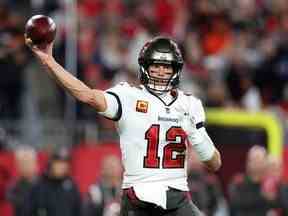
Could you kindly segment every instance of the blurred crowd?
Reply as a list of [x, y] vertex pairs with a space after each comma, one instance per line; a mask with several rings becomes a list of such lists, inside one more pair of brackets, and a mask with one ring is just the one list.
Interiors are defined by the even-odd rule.
[[[151, 38], [158, 35], [170, 36], [180, 45], [185, 61], [182, 77], [181, 88], [201, 98], [206, 107], [218, 107], [240, 109], [248, 111], [257, 111], [276, 107], [285, 113], [288, 109], [288, 5], [286, 0], [108, 0], [77, 0], [77, 76], [92, 88], [107, 89], [119, 81], [138, 82], [138, 71], [137, 56], [142, 46]], [[55, 58], [65, 66], [66, 44], [70, 29], [65, 25], [67, 1], [53, 0], [1, 0], [0, 5], [0, 70], [3, 74], [0, 80], [0, 122], [23, 119], [25, 125], [24, 130], [33, 126], [25, 135], [30, 133], [32, 141], [39, 140], [37, 118], [41, 117], [62, 119], [66, 111], [66, 97], [42, 70], [24, 44], [23, 36], [25, 23], [33, 14], [45, 14], [51, 16], [57, 24], [57, 37], [55, 43]], [[48, 203], [53, 216], [62, 215], [92, 215], [115, 216], [119, 210], [121, 175], [122, 169], [118, 158], [109, 155], [103, 162], [101, 178], [91, 185], [87, 194], [81, 195], [69, 172], [70, 158], [65, 155], [56, 154], [51, 156], [46, 172], [39, 175], [35, 170], [35, 149], [21, 148], [15, 155], [20, 175], [6, 192], [1, 191], [0, 198], [6, 198], [13, 204], [16, 216], [33, 211], [40, 215], [48, 215]], [[247, 155], [246, 173], [242, 173], [233, 177], [227, 190], [222, 189], [218, 178], [206, 172], [196, 160], [190, 163], [188, 178], [192, 200], [208, 215], [256, 216], [271, 215], [288, 215], [288, 186], [281, 180], [282, 165], [280, 160], [267, 155], [266, 150], [258, 146], [252, 148]], [[100, 117], [91, 109], [81, 104], [77, 104], [77, 119], [92, 121], [105, 129], [113, 129], [112, 124]], [[0, 149], [7, 137], [4, 131], [0, 130]], [[56, 193], [58, 199], [54, 199]]]
[[[18, 175], [10, 180], [5, 189], [0, 194], [0, 204], [6, 199], [12, 207], [12, 214], [8, 216], [40, 216], [44, 215], [49, 216], [119, 216], [121, 201], [121, 184], [123, 171], [119, 157], [112, 154], [107, 154], [101, 162], [100, 171], [100, 175], [95, 181], [90, 184], [87, 191], [82, 193], [79, 192], [79, 186], [72, 176], [71, 169], [72, 169], [71, 154], [65, 149], [61, 149], [50, 154], [46, 167], [43, 171], [39, 172], [39, 167], [36, 150], [28, 146], [22, 146], [16, 149], [14, 153], [17, 171]], [[282, 163], [279, 159], [267, 154], [266, 149], [261, 146], [255, 145], [250, 148], [246, 156], [246, 170], [242, 173], [237, 173], [230, 177], [229, 183], [224, 188], [219, 178], [214, 174], [208, 172], [198, 158], [195, 152], [191, 148], [189, 154], [187, 174], [188, 178], [188, 185], [192, 201], [201, 209], [205, 216], [287, 216], [288, 214], [288, 184], [282, 180]]]
[[[256, 111], [276, 105], [285, 111], [287, 107], [288, 53], [287, 47], [288, 19], [288, 7], [285, 0], [237, 0], [233, 1], [221, 0], [144, 0], [112, 0], [108, 1], [100, 0], [78, 0], [77, 5], [77, 37], [78, 49], [77, 76], [90, 86], [102, 89], [106, 89], [119, 81], [125, 80], [131, 82], [136, 82], [138, 69], [137, 60], [138, 52], [145, 42], [156, 35], [165, 35], [170, 36], [180, 44], [185, 60], [185, 65], [182, 77], [182, 88], [200, 97], [208, 107], [227, 107], [242, 108], [249, 111]], [[6, 0], [0, 4], [0, 51], [1, 71], [5, 72], [5, 79], [1, 79], [0, 86], [0, 112], [2, 118], [18, 118], [33, 105], [40, 114], [55, 117], [63, 116], [65, 100], [65, 95], [61, 92], [41, 74], [30, 73], [32, 58], [23, 43], [23, 32], [25, 23], [29, 17], [35, 14], [45, 14], [54, 18], [57, 24], [58, 30], [55, 46], [55, 55], [58, 61], [65, 65], [65, 48], [70, 29], [65, 24], [65, 6], [64, 1], [51, 0], [35, 1]], [[89, 108], [79, 105], [77, 115], [81, 119], [87, 119], [95, 115]]]

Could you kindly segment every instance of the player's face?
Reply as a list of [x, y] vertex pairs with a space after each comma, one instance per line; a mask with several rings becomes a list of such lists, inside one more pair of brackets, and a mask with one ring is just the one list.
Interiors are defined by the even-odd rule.
[[149, 75], [151, 79], [149, 81], [149, 85], [154, 89], [164, 90], [167, 86], [167, 85], [171, 78], [173, 74], [173, 68], [171, 65], [165, 64], [151, 64], [148, 69]]
[[148, 72], [149, 70], [149, 75], [154, 78], [163, 79], [170, 79], [173, 73], [173, 69], [171, 65], [165, 64], [151, 64], [149, 67]]

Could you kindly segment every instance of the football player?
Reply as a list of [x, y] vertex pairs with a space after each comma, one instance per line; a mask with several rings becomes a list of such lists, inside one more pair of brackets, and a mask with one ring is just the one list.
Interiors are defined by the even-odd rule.
[[169, 38], [157, 37], [144, 45], [139, 55], [138, 61], [140, 67], [139, 71], [140, 85], [136, 87], [124, 82], [104, 91], [90, 88], [74, 77], [55, 61], [52, 54], [53, 44], [48, 45], [45, 50], [41, 50], [32, 44], [30, 39], [26, 37], [26, 43], [40, 60], [48, 69], [48, 73], [72, 95], [79, 100], [94, 107], [97, 112], [104, 116], [116, 121], [120, 138], [120, 144], [124, 168], [122, 205], [121, 216], [172, 215], [178, 216], [201, 215], [201, 211], [189, 200], [186, 176], [187, 147], [192, 146], [208, 169], [212, 171], [218, 170], [221, 165], [220, 154], [209, 137], [204, 127], [205, 115], [201, 101], [193, 96], [184, 94], [179, 88], [179, 79], [183, 64], [183, 59], [177, 44]]

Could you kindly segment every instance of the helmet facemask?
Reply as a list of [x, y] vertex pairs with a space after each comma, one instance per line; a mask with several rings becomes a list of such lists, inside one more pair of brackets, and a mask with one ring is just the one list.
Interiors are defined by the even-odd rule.
[[[138, 60], [140, 67], [140, 78], [141, 82], [146, 88], [154, 93], [159, 95], [172, 90], [173, 89], [178, 87], [179, 81], [179, 77], [183, 64], [183, 60], [180, 52], [175, 42], [168, 38], [156, 38], [145, 45], [141, 51]], [[149, 72], [149, 66], [154, 64], [167, 65], [171, 65], [173, 70], [173, 74], [169, 78], [165, 78], [153, 77]]]
[[148, 69], [144, 69], [144, 67], [141, 67], [140, 70], [143, 70], [143, 76], [147, 77], [146, 78], [146, 82], [142, 82], [146, 87], [149, 90], [158, 95], [160, 95], [166, 92], [168, 92], [177, 87], [175, 84], [174, 86], [175, 80], [179, 80], [178, 73], [173, 70], [173, 74], [168, 78], [162, 78], [153, 76], [149, 71], [149, 64]]

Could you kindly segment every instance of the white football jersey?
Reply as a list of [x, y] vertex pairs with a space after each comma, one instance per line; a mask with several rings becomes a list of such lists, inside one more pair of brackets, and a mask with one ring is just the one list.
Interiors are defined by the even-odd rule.
[[[110, 89], [104, 93], [115, 96], [113, 103], [117, 102], [117, 114], [114, 120], [117, 120], [117, 126], [120, 138], [120, 144], [124, 169], [123, 189], [142, 183], [151, 183], [156, 182], [184, 191], [188, 191], [186, 176], [186, 146], [185, 142], [186, 134], [181, 127], [181, 120], [184, 115], [192, 118], [196, 125], [201, 126], [205, 120], [204, 110], [200, 100], [192, 96], [185, 95], [182, 91], [178, 90], [176, 95], [168, 105], [157, 96], [152, 94], [144, 86], [136, 87], [131, 86], [127, 83], [121, 83]], [[108, 109], [112, 107], [111, 97], [107, 103]]]

